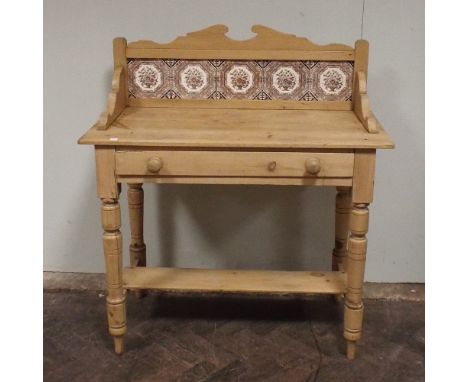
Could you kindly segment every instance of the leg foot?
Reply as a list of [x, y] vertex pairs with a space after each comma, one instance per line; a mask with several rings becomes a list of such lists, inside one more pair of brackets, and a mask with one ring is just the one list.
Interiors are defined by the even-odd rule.
[[114, 347], [115, 353], [119, 355], [123, 354], [124, 350], [123, 336], [115, 336], [113, 337], [114, 341]]
[[346, 351], [347, 359], [351, 360], [355, 359], [356, 351], [356, 341], [352, 341], [348, 340], [347, 343], [347, 349]]

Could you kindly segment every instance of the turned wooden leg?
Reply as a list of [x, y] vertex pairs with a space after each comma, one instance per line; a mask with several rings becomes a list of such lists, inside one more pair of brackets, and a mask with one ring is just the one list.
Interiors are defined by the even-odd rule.
[[107, 294], [106, 300], [109, 332], [114, 338], [115, 353], [119, 354], [123, 354], [123, 336], [126, 331], [126, 317], [125, 294], [123, 287], [122, 272], [122, 238], [120, 230], [121, 222], [120, 206], [117, 198], [109, 199], [103, 197], [102, 201], [101, 212], [102, 226], [104, 230], [103, 237], [103, 242], [106, 270]]
[[351, 188], [345, 187], [337, 187], [335, 211], [335, 246], [333, 250], [332, 263], [332, 271], [345, 270], [347, 250], [347, 245], [349, 233], [349, 220], [351, 209]]
[[350, 219], [350, 228], [351, 234], [348, 243], [348, 251], [346, 265], [348, 280], [348, 287], [345, 295], [344, 318], [344, 336], [347, 341], [347, 359], [354, 359], [356, 350], [356, 342], [361, 338], [363, 315], [363, 305], [362, 296], [367, 243], [366, 234], [368, 230], [368, 226], [369, 216], [367, 203], [354, 203], [352, 207]]
[[[144, 192], [142, 188], [142, 183], [136, 184], [128, 184], [128, 192], [127, 192], [130, 222], [131, 240], [129, 249], [130, 255], [130, 267], [142, 267], [146, 266], [146, 246], [144, 242], [143, 230], [144, 202]], [[147, 292], [143, 290], [137, 290], [136, 293], [139, 298], [143, 297]]]

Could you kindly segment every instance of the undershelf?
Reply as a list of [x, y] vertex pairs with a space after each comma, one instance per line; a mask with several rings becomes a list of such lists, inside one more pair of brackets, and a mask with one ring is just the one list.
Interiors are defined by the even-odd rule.
[[282, 294], [340, 294], [346, 291], [346, 272], [275, 271], [231, 270], [205, 269], [171, 268], [140, 268], [125, 268], [123, 273], [124, 287], [128, 289], [149, 289], [165, 291], [175, 291], [247, 293]]

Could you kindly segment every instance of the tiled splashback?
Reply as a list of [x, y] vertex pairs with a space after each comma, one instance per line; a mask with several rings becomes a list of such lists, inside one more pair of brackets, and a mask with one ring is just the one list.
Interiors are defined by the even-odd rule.
[[351, 99], [352, 90], [353, 62], [319, 61], [301, 61], [203, 60], [148, 59], [128, 59], [129, 85], [129, 96], [133, 98], [176, 99], [230, 99], [275, 100], [325, 101], [347, 101]]

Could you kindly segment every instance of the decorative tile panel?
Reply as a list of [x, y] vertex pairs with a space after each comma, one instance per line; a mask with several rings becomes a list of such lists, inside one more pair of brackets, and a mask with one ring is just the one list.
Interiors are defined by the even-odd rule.
[[129, 96], [133, 98], [176, 99], [235, 99], [268, 100], [325, 101], [350, 101], [352, 92], [353, 62], [343, 61], [265, 61], [243, 60], [188, 60], [166, 59], [128, 59], [129, 85]]

